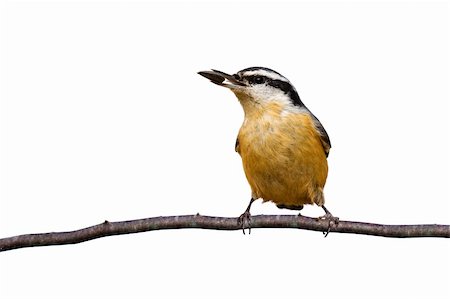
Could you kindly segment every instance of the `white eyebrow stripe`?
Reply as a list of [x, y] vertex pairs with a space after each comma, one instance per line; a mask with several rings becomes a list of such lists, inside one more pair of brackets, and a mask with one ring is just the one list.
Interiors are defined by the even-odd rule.
[[290, 82], [285, 78], [275, 73], [266, 71], [267, 70], [258, 69], [260, 70], [248, 71], [245, 72], [241, 75], [243, 76], [247, 76], [258, 75], [267, 77], [274, 80], [278, 80], [286, 82]]

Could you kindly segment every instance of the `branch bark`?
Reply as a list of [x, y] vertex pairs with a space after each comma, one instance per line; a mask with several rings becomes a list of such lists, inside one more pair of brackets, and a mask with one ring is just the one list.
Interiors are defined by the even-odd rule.
[[[237, 222], [237, 218], [202, 216], [203, 215], [192, 215], [159, 217], [117, 222], [106, 221], [100, 224], [74, 231], [45, 233], [21, 235], [0, 239], [0, 251], [5, 251], [28, 247], [73, 244], [79, 243], [103, 237], [116, 235], [136, 233], [157, 230], [190, 228], [220, 230], [238, 230], [242, 229]], [[377, 236], [400, 238], [423, 237], [433, 237], [450, 238], [450, 225], [427, 224], [417, 225], [388, 225], [369, 223], [345, 221], [340, 221], [338, 225], [331, 225], [330, 232], [359, 234]], [[328, 228], [328, 221], [302, 216], [272, 215], [258, 215], [251, 218], [251, 229], [262, 228], [292, 228], [325, 232]]]

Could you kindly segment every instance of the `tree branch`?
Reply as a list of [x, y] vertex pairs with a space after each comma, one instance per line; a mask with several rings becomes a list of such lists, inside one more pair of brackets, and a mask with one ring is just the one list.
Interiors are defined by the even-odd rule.
[[[157, 217], [136, 220], [117, 222], [110, 222], [106, 221], [97, 225], [70, 232], [58, 232], [22, 235], [0, 239], [0, 251], [4, 251], [21, 248], [39, 246], [73, 244], [108, 236], [135, 233], [156, 230], [171, 229], [194, 228], [220, 230], [241, 230], [236, 218], [202, 216], [196, 215]], [[368, 235], [400, 238], [421, 237], [435, 237], [450, 238], [450, 225], [427, 224], [423, 225], [386, 225], [360, 222], [340, 221], [338, 225], [331, 225], [330, 232], [361, 234]], [[328, 228], [328, 221], [303, 216], [271, 215], [260, 215], [251, 217], [251, 228], [293, 228], [325, 232]]]

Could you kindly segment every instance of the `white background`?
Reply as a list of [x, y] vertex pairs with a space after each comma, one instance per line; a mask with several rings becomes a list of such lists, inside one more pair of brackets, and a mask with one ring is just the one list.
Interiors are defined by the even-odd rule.
[[[156, 216], [199, 213], [206, 215], [238, 216], [247, 206], [250, 191], [233, 144], [244, 115], [232, 92], [212, 84], [195, 72], [212, 68], [232, 73], [252, 65], [274, 68], [292, 81], [306, 105], [317, 115], [329, 133], [333, 147], [329, 156], [330, 175], [325, 189], [328, 208], [341, 219], [391, 224], [450, 223], [449, 120], [449, 16], [448, 2], [389, 2], [215, 3], [160, 3], [113, 1], [84, 2], [19, 2], [1, 2], [0, 211], [0, 238], [27, 233], [74, 230], [107, 220], [115, 221]], [[395, 239], [331, 233], [325, 240], [321, 233], [286, 229], [255, 229], [250, 236], [241, 233], [200, 230], [159, 231], [99, 239], [76, 245], [30, 248], [0, 253], [0, 298], [405, 298], [450, 298], [450, 242], [446, 239]], [[254, 203], [252, 214], [296, 214], [276, 209], [273, 204]], [[311, 217], [323, 214], [318, 207], [306, 207], [302, 213]]]

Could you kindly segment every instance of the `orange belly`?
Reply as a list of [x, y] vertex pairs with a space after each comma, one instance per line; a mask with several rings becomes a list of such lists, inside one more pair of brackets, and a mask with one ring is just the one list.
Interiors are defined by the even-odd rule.
[[305, 113], [290, 113], [282, 116], [278, 113], [256, 115], [252, 118], [247, 118], [239, 132], [239, 147], [238, 151], [241, 156], [245, 173], [254, 197], [261, 198], [265, 201], [271, 201], [275, 203], [290, 206], [297, 206], [305, 204], [313, 204], [324, 205], [323, 190], [326, 181], [328, 170], [327, 159], [319, 136], [309, 115]]

